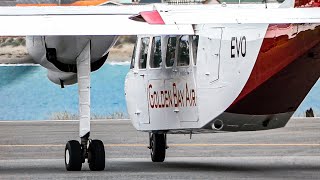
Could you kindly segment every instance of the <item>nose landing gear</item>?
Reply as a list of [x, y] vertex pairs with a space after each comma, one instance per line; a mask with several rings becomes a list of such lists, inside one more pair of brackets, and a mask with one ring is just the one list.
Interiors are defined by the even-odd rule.
[[166, 150], [168, 147], [167, 148], [166, 138], [166, 134], [154, 133], [150, 133], [149, 136], [149, 143], [150, 143], [149, 147], [151, 156], [151, 160], [154, 162], [162, 162], [165, 160]]

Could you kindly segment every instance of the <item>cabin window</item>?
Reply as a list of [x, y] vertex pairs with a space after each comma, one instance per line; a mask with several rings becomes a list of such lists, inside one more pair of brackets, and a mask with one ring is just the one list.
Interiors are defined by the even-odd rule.
[[174, 63], [176, 55], [176, 46], [177, 38], [172, 36], [173, 37], [169, 37], [167, 46], [166, 59], [166, 66], [168, 67], [172, 67]]
[[139, 55], [139, 69], [146, 69], [147, 59], [148, 54], [148, 50], [150, 39], [149, 37], [143, 37], [145, 38], [141, 38], [140, 54]]
[[135, 43], [135, 44], [132, 55], [131, 64], [130, 65], [130, 69], [134, 69], [135, 65], [135, 60], [136, 56], [135, 58], [136, 52], [137, 43]]
[[151, 51], [152, 53], [150, 61], [150, 67], [153, 68], [158, 68], [160, 67], [162, 62], [161, 47], [161, 37], [159, 36], [155, 37], [154, 36], [152, 43], [152, 51]]
[[178, 66], [188, 66], [190, 61], [189, 50], [189, 36], [181, 36], [179, 40], [178, 55], [177, 67]]
[[199, 36], [198, 35], [196, 36], [192, 36], [192, 43], [193, 57], [194, 65], [198, 64], [197, 63], [197, 52], [198, 48]]

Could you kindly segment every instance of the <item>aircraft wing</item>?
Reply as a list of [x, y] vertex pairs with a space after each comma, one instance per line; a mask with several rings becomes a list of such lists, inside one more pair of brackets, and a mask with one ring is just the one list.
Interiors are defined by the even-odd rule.
[[214, 23], [225, 24], [243, 24], [252, 23], [257, 24], [261, 23], [266, 24], [275, 24], [298, 23], [320, 23], [320, 8], [248, 8], [228, 7], [224, 7], [221, 5], [216, 5], [209, 8], [199, 6], [195, 8], [182, 9], [182, 8], [158, 4], [154, 6], [156, 10], [149, 12], [141, 12], [140, 15], [144, 20], [150, 24], [162, 24], [155, 21], [149, 17], [160, 15], [163, 21], [163, 24], [169, 25], [176, 24], [174, 25], [191, 24], [210, 24]]
[[170, 25], [166, 26], [160, 25], [151, 25], [147, 23], [134, 21], [128, 18], [142, 11], [152, 10], [153, 6], [91, 6], [89, 7], [0, 7], [0, 20], [1, 24], [0, 29], [0, 35], [5, 36], [45, 35], [123, 35], [156, 34], [193, 34], [194, 32], [191, 25]]
[[194, 30], [192, 25], [214, 23], [220, 24], [233, 23], [237, 24], [246, 23], [264, 23], [268, 24], [277, 23], [320, 23], [320, 8], [287, 8], [255, 9], [249, 8], [245, 9], [233, 8], [225, 8], [220, 5], [213, 6], [190, 6], [184, 9], [180, 7], [165, 5], [157, 5], [153, 6], [121, 6], [77, 7], [0, 7], [0, 35], [7, 36], [42, 35], [114, 35], [169, 34], [194, 34]]

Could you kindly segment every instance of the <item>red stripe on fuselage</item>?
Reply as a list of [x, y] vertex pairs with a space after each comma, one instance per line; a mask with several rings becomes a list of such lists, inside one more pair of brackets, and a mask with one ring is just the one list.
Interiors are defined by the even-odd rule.
[[251, 92], [261, 85], [266, 81], [279, 72], [295, 60], [306, 53], [310, 49], [319, 43], [320, 43], [320, 25], [308, 24], [283, 24], [281, 25], [269, 25], [266, 35], [264, 39], [258, 56], [252, 72], [245, 86], [240, 94], [231, 106], [235, 104], [239, 101], [247, 96]]

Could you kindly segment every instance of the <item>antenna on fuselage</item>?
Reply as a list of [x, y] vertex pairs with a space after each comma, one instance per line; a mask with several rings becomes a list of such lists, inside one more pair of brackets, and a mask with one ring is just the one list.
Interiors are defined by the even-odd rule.
[[267, 0], [265, 0], [261, 1], [265, 3], [265, 7], [267, 10]]

